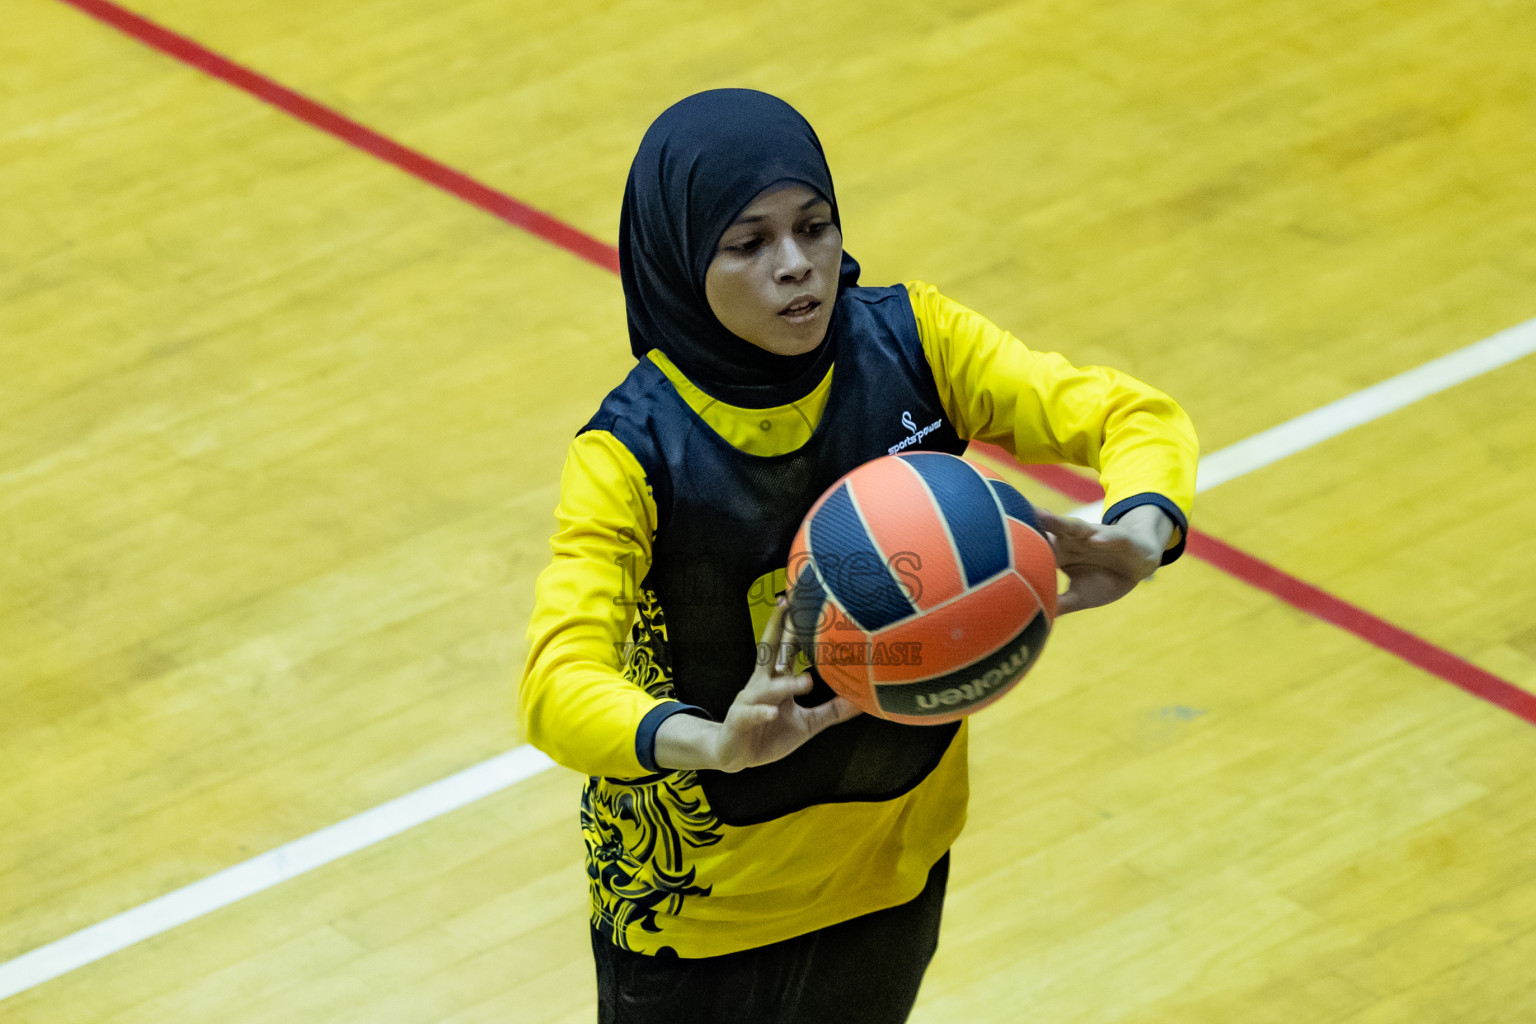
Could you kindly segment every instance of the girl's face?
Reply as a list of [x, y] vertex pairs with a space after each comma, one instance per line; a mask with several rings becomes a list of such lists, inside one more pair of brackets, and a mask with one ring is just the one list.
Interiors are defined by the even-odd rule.
[[760, 192], [723, 233], [705, 276], [706, 295], [711, 308], [722, 324], [738, 337], [777, 355], [798, 355], [815, 349], [826, 335], [837, 290], [842, 253], [842, 235], [831, 219], [831, 205], [809, 186], [787, 182]]

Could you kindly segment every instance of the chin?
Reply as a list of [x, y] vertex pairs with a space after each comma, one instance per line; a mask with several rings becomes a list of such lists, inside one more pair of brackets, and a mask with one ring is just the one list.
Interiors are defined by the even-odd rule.
[[773, 335], [768, 343], [759, 345], [775, 354], [786, 356], [802, 355], [816, 349], [826, 337], [827, 329], [824, 324], [817, 324], [818, 329], [808, 332], [780, 330]]
[[788, 357], [802, 355], [812, 351], [818, 347], [825, 336], [825, 330], [814, 337], [795, 335], [785, 337], [781, 335], [755, 339], [751, 338], [745, 339], [755, 346], [775, 355]]
[[771, 350], [778, 354], [788, 356], [796, 356], [805, 354], [814, 350], [819, 346], [825, 336], [825, 331], [813, 340], [798, 339], [776, 346]]

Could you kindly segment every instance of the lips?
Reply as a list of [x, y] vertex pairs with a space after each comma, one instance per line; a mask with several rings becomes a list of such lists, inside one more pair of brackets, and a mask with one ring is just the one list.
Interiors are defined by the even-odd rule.
[[797, 320], [807, 317], [816, 311], [821, 305], [820, 301], [811, 297], [803, 296], [797, 298], [791, 303], [779, 311], [779, 315], [793, 320]]

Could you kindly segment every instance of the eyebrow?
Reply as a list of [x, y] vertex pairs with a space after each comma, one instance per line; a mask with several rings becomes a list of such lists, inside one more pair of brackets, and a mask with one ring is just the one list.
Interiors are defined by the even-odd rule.
[[[767, 219], [762, 215], [754, 216], [743, 216], [736, 219], [731, 226], [733, 227], [737, 225], [757, 222]], [[814, 196], [800, 206], [799, 210], [803, 211], [812, 207], [820, 203], [827, 203], [828, 201], [819, 196]]]

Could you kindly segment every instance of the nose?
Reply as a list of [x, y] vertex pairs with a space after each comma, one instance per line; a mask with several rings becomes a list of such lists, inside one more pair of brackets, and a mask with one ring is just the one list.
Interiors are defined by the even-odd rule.
[[778, 265], [775, 276], [780, 283], [789, 284], [801, 283], [812, 269], [812, 264], [806, 255], [803, 249], [793, 237], [786, 237], [780, 247]]

